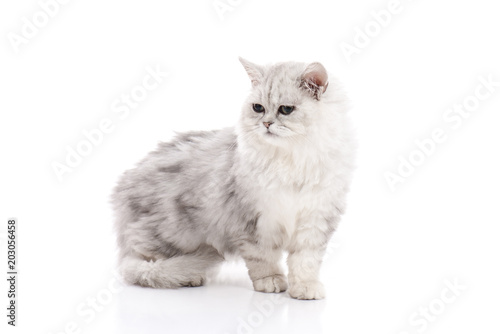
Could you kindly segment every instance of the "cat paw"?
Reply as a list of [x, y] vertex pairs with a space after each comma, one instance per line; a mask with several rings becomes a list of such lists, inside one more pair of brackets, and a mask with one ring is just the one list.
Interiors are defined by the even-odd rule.
[[282, 292], [286, 290], [288, 286], [285, 276], [280, 274], [277, 274], [258, 279], [252, 282], [255, 290], [260, 292], [273, 293], [277, 293]]
[[306, 282], [300, 282], [291, 284], [290, 289], [288, 291], [289, 295], [293, 298], [303, 300], [311, 300], [315, 299], [316, 300], [325, 298], [325, 291], [324, 287], [322, 283], [318, 281], [310, 281]]
[[201, 286], [205, 284], [205, 277], [201, 276], [197, 276], [179, 284], [183, 287], [197, 287]]

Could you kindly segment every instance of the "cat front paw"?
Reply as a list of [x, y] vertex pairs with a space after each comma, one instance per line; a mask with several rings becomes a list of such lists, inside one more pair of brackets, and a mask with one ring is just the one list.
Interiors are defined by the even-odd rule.
[[273, 275], [258, 279], [256, 279], [253, 283], [254, 288], [256, 291], [270, 293], [279, 293], [287, 290], [288, 286], [287, 281], [285, 276], [280, 274], [275, 274], [277, 275]]
[[316, 300], [325, 298], [325, 291], [324, 287], [322, 283], [318, 281], [308, 281], [306, 282], [298, 282], [291, 285], [288, 291], [289, 295], [293, 298], [304, 300]]

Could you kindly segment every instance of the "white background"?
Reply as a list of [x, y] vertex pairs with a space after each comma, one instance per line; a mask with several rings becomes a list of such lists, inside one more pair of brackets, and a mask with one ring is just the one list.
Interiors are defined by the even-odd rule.
[[[2, 222], [2, 263], [6, 262], [5, 234], [7, 217], [19, 219], [19, 292], [18, 327], [8, 333], [181, 333], [496, 333], [500, 330], [499, 201], [500, 86], [495, 88], [456, 129], [442, 119], [448, 109], [472, 97], [480, 83], [479, 76], [500, 82], [500, 52], [498, 8], [492, 0], [457, 1], [401, 0], [399, 12], [348, 61], [341, 50], [341, 42], [353, 44], [357, 29], [375, 28], [371, 12], [386, 9], [390, 1], [307, 1], [221, 0], [233, 6], [220, 17], [211, 0], [179, 1], [69, 1], [16, 51], [8, 37], [22, 34], [25, 16], [30, 22], [42, 9], [36, 0], [2, 2], [0, 9], [2, 40], [0, 44], [0, 137], [1, 157], [0, 218]], [[175, 131], [219, 128], [234, 125], [250, 84], [237, 56], [259, 63], [293, 60], [321, 62], [343, 82], [353, 102], [352, 115], [359, 137], [358, 165], [347, 212], [329, 250], [321, 276], [328, 293], [324, 301], [295, 301], [286, 294], [275, 296], [253, 292], [242, 263], [225, 265], [218, 277], [206, 287], [170, 291], [130, 287], [115, 292], [114, 270], [116, 253], [109, 196], [118, 176], [137, 162], [161, 140], [169, 140]], [[447, 138], [392, 192], [383, 174], [397, 171], [400, 156], [407, 158], [418, 148], [414, 141], [429, 138], [435, 128], [442, 128]], [[74, 149], [85, 138], [82, 132], [97, 128], [102, 120], [110, 118], [114, 129], [73, 169], [58, 180], [51, 164], [65, 162], [68, 146]], [[148, 66], [170, 74], [123, 120], [112, 109], [113, 102], [142, 83]], [[6, 327], [6, 280], [1, 281], [2, 334]], [[448, 280], [463, 286], [454, 298], [450, 291], [441, 299]], [[418, 314], [431, 307], [429, 321]], [[93, 298], [97, 299], [96, 311], [89, 306]]]

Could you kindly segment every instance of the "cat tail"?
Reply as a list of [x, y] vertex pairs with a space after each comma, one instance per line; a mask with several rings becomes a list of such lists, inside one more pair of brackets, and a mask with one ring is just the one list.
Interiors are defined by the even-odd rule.
[[201, 254], [197, 253], [181, 255], [169, 258], [153, 260], [145, 260], [137, 257], [127, 256], [123, 258], [120, 267], [120, 271], [126, 282], [146, 287], [159, 288], [174, 288], [190, 286], [200, 286], [205, 283], [208, 271], [223, 261], [223, 257], [215, 251]]

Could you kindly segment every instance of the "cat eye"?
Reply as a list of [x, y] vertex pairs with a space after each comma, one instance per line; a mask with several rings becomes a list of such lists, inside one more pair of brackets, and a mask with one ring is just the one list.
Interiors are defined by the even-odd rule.
[[265, 109], [262, 105], [258, 104], [253, 104], [253, 110], [256, 112], [260, 113], [265, 111]]
[[288, 115], [294, 110], [294, 106], [283, 106], [283, 105], [279, 107], [279, 112], [284, 115]]

